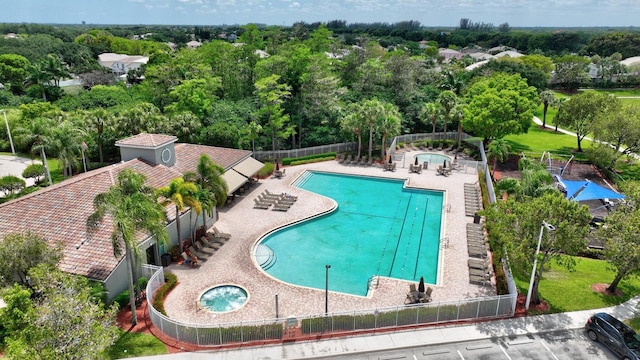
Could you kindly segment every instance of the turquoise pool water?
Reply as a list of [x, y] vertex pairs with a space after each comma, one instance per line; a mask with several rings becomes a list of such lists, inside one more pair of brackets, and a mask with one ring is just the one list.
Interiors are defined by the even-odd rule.
[[437, 168], [438, 165], [443, 165], [443, 164], [445, 160], [449, 163], [453, 160], [449, 157], [444, 155], [432, 153], [422, 153], [422, 154], [415, 155], [418, 159], [419, 164], [423, 164], [426, 160], [429, 164], [430, 168]]
[[264, 238], [256, 248], [256, 258], [267, 273], [285, 282], [321, 289], [325, 289], [325, 265], [329, 263], [329, 290], [358, 295], [367, 295], [368, 281], [374, 275], [417, 281], [422, 275], [427, 283], [436, 283], [437, 277], [443, 198], [443, 193], [438, 191], [428, 191], [403, 188], [404, 181], [316, 172], [307, 172], [293, 185], [332, 198], [338, 203], [338, 211], [275, 231]]
[[232, 285], [222, 285], [211, 288], [202, 294], [200, 300], [200, 305], [204, 308], [214, 312], [227, 312], [235, 310], [243, 306], [246, 302], [248, 298], [247, 291], [238, 286]]

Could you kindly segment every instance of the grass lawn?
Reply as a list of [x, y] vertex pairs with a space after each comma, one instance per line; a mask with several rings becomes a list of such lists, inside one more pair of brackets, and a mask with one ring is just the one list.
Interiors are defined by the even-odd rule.
[[[622, 303], [640, 293], [640, 279], [636, 277], [629, 277], [622, 280], [618, 286], [624, 296], [619, 297], [597, 293], [591, 289], [591, 285], [597, 283], [604, 283], [608, 284], [615, 278], [615, 273], [608, 269], [607, 261], [584, 258], [577, 258], [577, 264], [574, 270], [570, 272], [551, 261], [550, 267], [543, 272], [543, 278], [540, 283], [539, 290], [541, 298], [548, 302], [552, 313], [582, 310], [602, 308]], [[516, 284], [521, 294], [526, 294], [529, 286], [529, 274], [521, 277], [516, 277]]]
[[109, 350], [107, 353], [107, 359], [118, 359], [132, 357], [138, 357], [154, 355], [168, 354], [165, 344], [154, 336], [149, 334], [126, 332], [121, 330], [119, 339], [116, 342]]
[[[510, 144], [513, 152], [518, 153], [533, 154], [532, 156], [539, 158], [540, 154], [545, 151], [550, 151], [552, 154], [575, 155], [577, 159], [586, 159], [585, 155], [577, 153], [573, 154], [572, 151], [577, 148], [577, 141], [574, 137], [558, 132], [554, 132], [553, 129], [542, 130], [539, 126], [532, 121], [528, 133], [524, 134], [506, 136], [505, 138]], [[591, 141], [582, 140], [583, 150], [591, 146]], [[549, 113], [547, 116], [547, 122], [549, 125]]]

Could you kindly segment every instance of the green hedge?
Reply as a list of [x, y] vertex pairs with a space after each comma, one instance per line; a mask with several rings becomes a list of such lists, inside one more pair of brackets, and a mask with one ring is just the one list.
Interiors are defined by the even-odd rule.
[[167, 315], [164, 308], [164, 301], [166, 296], [177, 284], [177, 275], [170, 273], [165, 273], [165, 283], [157, 290], [154, 298], [153, 299], [153, 307], [164, 315]]
[[326, 152], [328, 153], [317, 154], [305, 156], [294, 158], [283, 158], [282, 160], [282, 164], [283, 166], [292, 165], [296, 165], [291, 163], [296, 162], [297, 162], [305, 160], [309, 160], [325, 158], [335, 159], [337, 153], [333, 152]]
[[268, 176], [273, 173], [274, 169], [275, 168], [274, 163], [267, 162], [258, 172], [257, 175], [258, 178], [263, 178]]
[[[113, 301], [119, 305], [119, 309], [123, 309], [125, 307], [129, 304], [129, 290], [127, 289], [121, 293], [116, 296]], [[141, 289], [145, 289], [148, 282], [148, 278], [142, 277], [138, 279], [138, 284]]]
[[304, 160], [299, 160], [293, 161], [289, 164], [292, 165], [300, 165], [309, 163], [313, 163], [331, 160], [334, 160], [335, 158], [335, 154], [334, 156], [330, 156], [319, 158], [310, 159]]

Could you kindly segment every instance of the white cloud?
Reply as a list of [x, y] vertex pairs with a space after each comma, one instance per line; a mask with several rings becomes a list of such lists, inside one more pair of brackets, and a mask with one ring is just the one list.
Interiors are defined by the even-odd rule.
[[296, 1], [292, 2], [289, 6], [289, 8], [299, 8], [301, 6], [299, 2]]

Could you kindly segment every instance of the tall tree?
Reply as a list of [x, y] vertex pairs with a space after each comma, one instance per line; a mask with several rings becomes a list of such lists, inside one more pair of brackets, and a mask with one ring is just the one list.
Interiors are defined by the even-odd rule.
[[576, 133], [578, 151], [582, 152], [582, 141], [594, 128], [597, 118], [607, 111], [610, 108], [614, 109], [619, 107], [619, 101], [614, 96], [610, 96], [606, 94], [594, 92], [581, 92], [574, 96], [569, 100], [562, 103], [554, 119], [556, 123], [569, 129]]
[[115, 126], [114, 122], [114, 118], [113, 114], [105, 109], [98, 108], [85, 113], [87, 123], [91, 132], [95, 132], [96, 140], [98, 147], [99, 159], [100, 163], [104, 163], [104, 156], [103, 152], [104, 142], [103, 136], [106, 130], [111, 130]]
[[507, 159], [511, 151], [511, 146], [509, 142], [503, 139], [493, 139], [487, 149], [488, 156], [493, 159], [493, 165], [492, 178], [495, 173], [496, 167], [498, 161], [502, 162]]
[[142, 256], [142, 252], [139, 246], [139, 240], [136, 236], [142, 231], [149, 236], [153, 236], [158, 243], [167, 243], [168, 235], [165, 229], [166, 223], [166, 215], [164, 207], [158, 202], [153, 188], [145, 184], [145, 176], [130, 169], [124, 169], [118, 173], [116, 184], [112, 185], [108, 192], [98, 194], [94, 200], [95, 212], [86, 219], [90, 237], [95, 232], [108, 215], [113, 225], [113, 230], [111, 237], [115, 257], [120, 259], [124, 247], [129, 279], [128, 280], [133, 325], [137, 324], [137, 318], [135, 306], [136, 295], [140, 292], [138, 287], [134, 288], [134, 280], [137, 285], [137, 267], [138, 261]]
[[557, 103], [558, 105], [558, 100], [555, 95], [553, 91], [549, 90], [544, 90], [546, 91], [542, 91], [539, 95], [540, 101], [542, 102], [543, 106], [543, 121], [542, 128], [546, 128], [546, 118], [547, 112], [549, 107], [554, 107]]
[[348, 133], [352, 133], [356, 135], [358, 143], [357, 152], [356, 158], [360, 158], [362, 145], [362, 133], [364, 129], [367, 125], [365, 120], [363, 116], [359, 113], [359, 108], [358, 104], [350, 104], [347, 108], [347, 113], [340, 121], [340, 125], [343, 131]]
[[[40, 265], [29, 272], [35, 300], [27, 312], [27, 321], [20, 330], [12, 332], [8, 340], [9, 345], [4, 354], [10, 358], [37, 359], [77, 359], [86, 358], [89, 353], [94, 358], [114, 344], [118, 336], [118, 329], [115, 325], [117, 303], [105, 309], [104, 305], [94, 296], [86, 278], [63, 273], [54, 267]], [[14, 288], [12, 295], [17, 295], [19, 290]]]
[[272, 149], [275, 159], [275, 152], [277, 149], [277, 140], [287, 138], [295, 132], [294, 128], [290, 123], [290, 118], [288, 114], [284, 114], [282, 105], [287, 98], [291, 95], [291, 87], [286, 84], [279, 83], [280, 76], [276, 75], [270, 75], [255, 82], [256, 94], [260, 106], [257, 112], [257, 116], [263, 120], [262, 128], [270, 135], [272, 144]]
[[565, 55], [555, 60], [556, 69], [555, 70], [555, 77], [551, 80], [563, 89], [570, 91], [575, 91], [578, 87], [589, 79], [587, 69], [588, 69], [589, 59], [576, 55]]
[[548, 267], [549, 261], [554, 260], [561, 265], [571, 269], [576, 265], [573, 257], [568, 255], [575, 255], [586, 247], [586, 236], [589, 230], [589, 222], [592, 218], [587, 207], [576, 202], [566, 199], [560, 192], [557, 191], [533, 198], [528, 198], [524, 201], [518, 201], [512, 196], [506, 201], [500, 201], [492, 208], [486, 212], [487, 222], [492, 227], [491, 232], [496, 235], [496, 248], [505, 249], [512, 269], [522, 277], [527, 279], [531, 272], [536, 255], [536, 250], [542, 224], [544, 220], [555, 227], [555, 231], [543, 231], [531, 295], [531, 303], [539, 304], [541, 300], [538, 290], [539, 283]]
[[502, 138], [509, 134], [518, 134], [527, 132], [533, 116], [533, 110], [537, 100], [537, 92], [535, 88], [528, 85], [518, 74], [510, 75], [497, 73], [489, 77], [478, 81], [471, 86], [467, 93], [467, 106], [465, 107], [463, 125], [466, 130], [483, 138], [485, 142], [494, 139]]
[[219, 204], [225, 204], [228, 193], [228, 187], [226, 182], [222, 176], [225, 171], [223, 167], [216, 163], [206, 154], [202, 154], [198, 160], [195, 173], [187, 173], [184, 177], [186, 181], [197, 183], [199, 190], [196, 197], [202, 208], [203, 226], [206, 225], [206, 216], [205, 212], [211, 212], [213, 208]]
[[31, 149], [29, 150], [34, 154], [39, 152], [48, 177], [50, 186], [52, 184], [52, 180], [47, 161], [46, 155], [46, 151], [51, 150], [54, 145], [54, 138], [52, 135], [52, 130], [56, 127], [52, 119], [42, 118], [37, 118], [17, 128], [15, 134], [16, 142]]
[[616, 273], [615, 277], [607, 289], [610, 293], [615, 293], [620, 281], [629, 275], [640, 272], [640, 235], [640, 224], [638, 220], [640, 217], [640, 209], [629, 207], [622, 204], [605, 219], [606, 226], [602, 226], [599, 230], [598, 234], [604, 243], [605, 257], [610, 266], [615, 269]]
[[422, 121], [426, 123], [428, 120], [432, 126], [432, 139], [435, 139], [436, 126], [437, 122], [442, 116], [442, 109], [438, 103], [428, 103], [424, 104], [421, 110], [421, 117]]
[[26, 232], [10, 233], [5, 235], [0, 243], [0, 256], [3, 260], [0, 264], [0, 283], [7, 285], [14, 284], [16, 277], [21, 285], [27, 285], [27, 277], [29, 270], [40, 264], [47, 264], [55, 267], [62, 258], [62, 246], [58, 243], [49, 243], [45, 238], [34, 232]]
[[640, 152], [640, 105], [633, 103], [620, 103], [620, 106], [609, 107], [607, 111], [601, 112], [597, 118], [593, 128], [594, 137], [598, 140], [610, 144], [613, 148], [607, 146], [604, 148], [611, 152], [613, 161], [606, 166], [613, 168], [621, 156]]
[[178, 239], [182, 247], [181, 223], [180, 218], [181, 212], [185, 210], [188, 207], [199, 215], [201, 213], [202, 209], [196, 197], [198, 190], [197, 184], [186, 180], [181, 176], [170, 181], [170, 184], [157, 190], [158, 195], [165, 199], [160, 203], [163, 205], [174, 204], [175, 208], [175, 216]]
[[76, 126], [69, 120], [65, 120], [56, 127], [53, 132], [54, 142], [53, 148], [57, 155], [58, 159], [62, 162], [63, 168], [63, 175], [64, 177], [73, 175], [73, 168], [79, 164], [78, 158], [82, 156], [82, 149], [85, 132]]
[[380, 132], [382, 137], [381, 144], [381, 160], [385, 162], [385, 152], [386, 142], [388, 138], [396, 136], [400, 134], [401, 128], [401, 116], [397, 108], [393, 104], [387, 103], [383, 103], [383, 111], [376, 124], [376, 131]]

